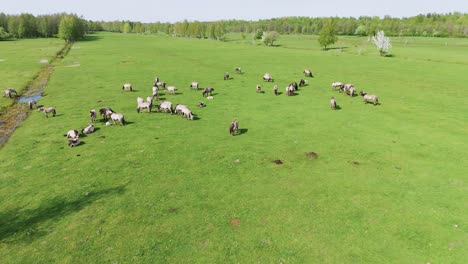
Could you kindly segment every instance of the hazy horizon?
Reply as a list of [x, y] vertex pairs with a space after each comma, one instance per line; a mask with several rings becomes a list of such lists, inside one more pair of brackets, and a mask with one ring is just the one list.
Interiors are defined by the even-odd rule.
[[168, 22], [172, 23], [185, 20], [194, 21], [206, 21], [229, 20], [233, 19], [254, 21], [264, 19], [295, 16], [316, 17], [328, 17], [332, 16], [345, 17], [376, 16], [383, 17], [387, 15], [393, 17], [399, 18], [416, 16], [420, 14], [434, 13], [443, 14], [456, 12], [468, 13], [468, 1], [456, 0], [445, 0], [409, 1], [399, 0], [380, 2], [368, 0], [342, 1], [344, 0], [308, 1], [305, 5], [303, 0], [291, 0], [287, 1], [273, 0], [268, 1], [264, 0], [257, 1], [239, 0], [234, 2], [228, 1], [210, 1], [206, 0], [190, 1], [175, 0], [167, 1], [134, 0], [130, 2], [124, 1], [98, 1], [84, 0], [71, 2], [58, 0], [43, 0], [39, 1], [21, 0], [12, 1], [0, 0], [2, 8], [0, 12], [12, 15], [24, 13], [30, 13], [34, 15], [41, 15], [66, 12], [77, 14], [87, 20], [100, 21], [119, 21], [123, 20], [138, 21], [146, 23], [155, 22]]

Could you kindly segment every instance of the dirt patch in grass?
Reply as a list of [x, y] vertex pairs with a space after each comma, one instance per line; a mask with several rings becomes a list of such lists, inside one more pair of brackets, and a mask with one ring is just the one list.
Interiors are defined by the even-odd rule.
[[230, 223], [231, 227], [236, 228], [240, 225], [240, 219], [236, 218], [232, 218], [230, 221]]

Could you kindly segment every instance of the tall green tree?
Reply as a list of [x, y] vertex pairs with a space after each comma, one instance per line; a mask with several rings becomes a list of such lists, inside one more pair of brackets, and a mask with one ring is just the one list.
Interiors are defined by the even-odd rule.
[[85, 25], [83, 20], [79, 18], [75, 15], [64, 15], [61, 20], [59, 26], [59, 37], [63, 39], [68, 42], [72, 42], [77, 40], [83, 37], [85, 33]]
[[323, 24], [323, 26], [320, 32], [318, 40], [319, 44], [325, 49], [323, 50], [327, 50], [327, 46], [334, 44], [338, 39], [336, 35], [337, 34], [336, 29], [336, 23], [334, 19], [327, 19]]

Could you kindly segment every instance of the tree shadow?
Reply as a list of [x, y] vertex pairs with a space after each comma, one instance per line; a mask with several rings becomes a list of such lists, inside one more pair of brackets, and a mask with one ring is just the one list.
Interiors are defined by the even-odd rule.
[[72, 214], [80, 211], [87, 206], [104, 197], [114, 195], [119, 195], [125, 193], [125, 185], [115, 187], [96, 191], [86, 192], [81, 196], [71, 200], [64, 197], [56, 197], [48, 199], [37, 208], [24, 210], [20, 208], [11, 209], [7, 211], [0, 212], [0, 241], [8, 243], [31, 242], [35, 239], [45, 235], [50, 232], [48, 227], [42, 228], [38, 226], [43, 222], [49, 222], [51, 226], [60, 219]]
[[95, 41], [101, 39], [101, 37], [96, 35], [90, 34], [85, 35], [81, 40], [78, 41], [80, 42]]
[[323, 50], [327, 50], [325, 51], [329, 50], [341, 50], [339, 49], [344, 50], [349, 49], [349, 47], [345, 46], [341, 47], [330, 47]]

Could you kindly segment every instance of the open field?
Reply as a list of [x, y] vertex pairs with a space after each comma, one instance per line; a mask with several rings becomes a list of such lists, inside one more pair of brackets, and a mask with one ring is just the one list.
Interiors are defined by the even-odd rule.
[[[88, 36], [87, 41], [77, 42], [66, 57], [57, 66], [39, 106], [56, 106], [59, 115], [46, 119], [42, 113], [33, 112], [0, 151], [0, 258], [2, 263], [92, 263], [99, 262], [122, 263], [357, 263], [464, 263], [468, 257], [467, 165], [468, 97], [468, 39], [413, 39], [394, 43], [393, 58], [379, 57], [364, 38], [342, 38], [337, 46], [349, 48], [321, 52], [313, 36], [282, 36], [277, 48], [246, 44], [235, 36], [226, 42], [158, 36], [102, 33]], [[165, 100], [188, 105], [198, 117], [193, 122], [171, 114], [136, 112], [136, 96], [148, 97], [155, 76], [178, 88], [178, 95], [163, 94]], [[89, 123], [88, 110], [108, 106], [125, 115], [129, 125], [108, 127], [98, 121], [96, 132], [82, 138], [83, 144], [75, 148], [68, 147], [63, 136], [69, 129], [83, 129]], [[342, 81], [379, 96], [380, 106], [364, 105], [360, 96], [352, 98], [330, 90], [332, 81]], [[315, 75], [295, 96], [287, 97], [283, 88], [292, 81], [299, 81], [305, 68], [310, 68]], [[213, 100], [202, 99], [201, 92], [188, 89], [191, 81], [215, 88]], [[260, 80], [265, 71], [270, 73], [283, 94], [275, 97], [272, 91], [273, 84]], [[238, 118], [242, 134], [233, 137], [228, 134], [229, 123]], [[131, 81], [136, 92], [122, 92], [121, 85]], [[341, 109], [332, 111], [328, 101], [334, 95]], [[261, 84], [266, 92], [261, 94], [255, 92], [255, 84]], [[229, 71], [233, 79], [223, 82], [224, 71]], [[204, 109], [195, 107], [201, 99], [208, 105]], [[311, 151], [318, 153], [317, 160], [305, 156]], [[234, 74], [235, 66], [242, 66], [243, 74]], [[359, 54], [359, 45], [369, 45]], [[280, 158], [282, 165], [272, 163]]]
[[[22, 40], [0, 41], [0, 92], [3, 92], [7, 88], [13, 88], [21, 94], [23, 90], [27, 85], [36, 75], [40, 67], [47, 65], [50, 60], [63, 46], [63, 41], [56, 39], [28, 39]], [[0, 111], [11, 104], [13, 100], [2, 99], [0, 102]]]

